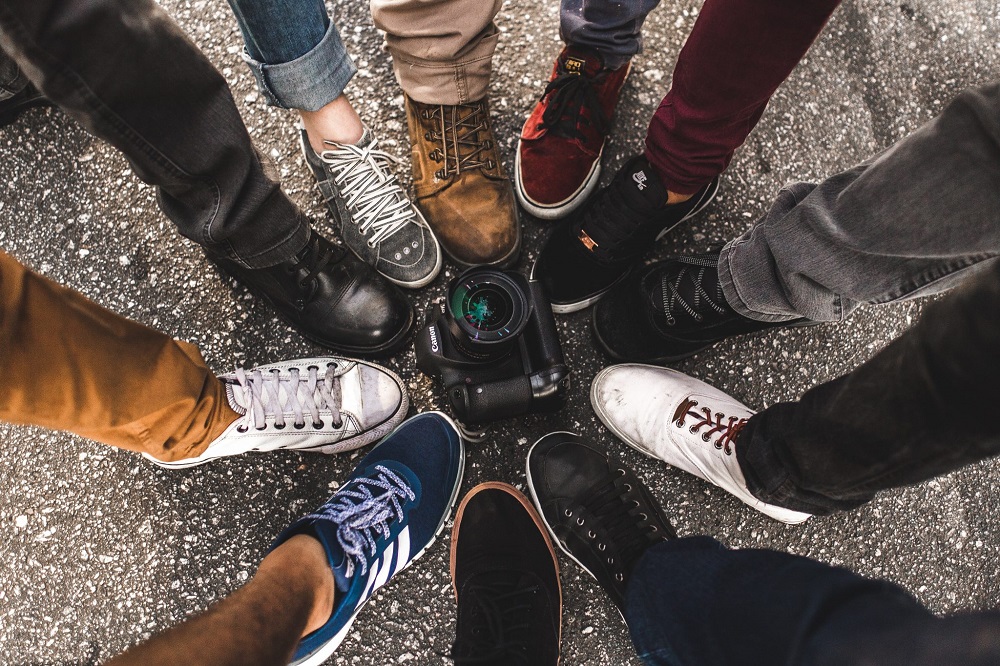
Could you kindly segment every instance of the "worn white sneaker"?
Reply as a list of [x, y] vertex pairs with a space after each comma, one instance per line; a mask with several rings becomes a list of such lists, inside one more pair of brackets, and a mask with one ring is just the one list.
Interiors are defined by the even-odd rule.
[[634, 364], [623, 364], [606, 368], [595, 377], [591, 390], [591, 402], [598, 416], [611, 432], [635, 449], [719, 486], [750, 506], [781, 522], [795, 525], [806, 520], [812, 515], [764, 503], [750, 493], [734, 452], [735, 438], [754, 411], [716, 388], [681, 373], [663, 367]]
[[331, 357], [299, 359], [258, 367], [248, 371], [241, 368], [218, 378], [225, 384], [227, 398], [232, 409], [243, 416], [235, 421], [197, 457], [165, 463], [144, 453], [146, 458], [160, 466], [175, 469], [196, 466], [217, 458], [253, 451], [267, 451], [283, 449], [316, 451], [331, 454], [355, 449], [379, 440], [404, 420], [408, 407], [408, 397], [402, 380], [393, 372], [365, 361]]

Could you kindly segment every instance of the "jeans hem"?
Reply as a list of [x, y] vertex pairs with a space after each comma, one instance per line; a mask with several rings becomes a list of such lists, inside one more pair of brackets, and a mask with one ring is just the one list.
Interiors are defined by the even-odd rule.
[[720, 254], [718, 265], [718, 274], [724, 297], [729, 305], [741, 316], [757, 321], [766, 322], [783, 322], [795, 320], [797, 317], [781, 314], [765, 314], [750, 309], [742, 296], [734, 275], [732, 264], [732, 258], [733, 250], [745, 235], [727, 242]]

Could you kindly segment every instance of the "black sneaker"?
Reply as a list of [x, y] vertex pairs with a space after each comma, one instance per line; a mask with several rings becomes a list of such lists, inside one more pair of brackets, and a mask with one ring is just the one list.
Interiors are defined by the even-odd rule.
[[679, 224], [700, 212], [712, 201], [718, 191], [718, 177], [687, 201], [666, 206], [667, 192], [645, 157], [638, 155], [625, 164], [611, 183], [556, 227], [547, 240], [531, 271], [532, 279], [540, 280], [556, 313], [569, 313], [585, 308], [598, 300], [627, 275], [629, 271], [654, 242]]
[[661, 363], [677, 361], [688, 357], [728, 337], [784, 326], [798, 326], [814, 323], [803, 319], [781, 322], [763, 322], [747, 318], [736, 312], [725, 299], [718, 274], [719, 253], [673, 258], [647, 266], [631, 275], [593, 310], [593, 327], [596, 339], [605, 352], [617, 360], [634, 362]]
[[21, 91], [6, 99], [0, 101], [0, 127], [6, 126], [14, 121], [24, 111], [32, 107], [45, 106], [52, 106], [52, 102], [34, 87], [32, 84], [28, 83]]
[[357, 257], [313, 231], [305, 247], [295, 256], [274, 266], [252, 270], [224, 256], [209, 254], [210, 259], [271, 305], [279, 315], [310, 341], [336, 351], [361, 354], [389, 354], [401, 348], [415, 319], [413, 309], [400, 291]]
[[557, 432], [544, 436], [528, 451], [527, 478], [530, 493], [550, 532], [562, 550], [594, 577], [624, 615], [625, 588], [635, 565], [648, 548], [676, 536], [675, 531], [648, 490], [635, 474], [600, 446], [583, 442], [575, 433]]
[[475, 664], [481, 666], [554, 666], [558, 663], [561, 628], [561, 590], [555, 552], [545, 532], [542, 521], [528, 500], [514, 488], [506, 484], [492, 482], [476, 486], [463, 500], [457, 514], [451, 540], [451, 572], [458, 605], [457, 636], [450, 655], [457, 665]]

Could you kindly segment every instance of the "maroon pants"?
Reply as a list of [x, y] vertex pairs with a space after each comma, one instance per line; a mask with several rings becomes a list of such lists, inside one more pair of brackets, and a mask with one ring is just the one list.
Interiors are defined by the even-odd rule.
[[671, 88], [653, 117], [646, 137], [646, 156], [663, 179], [669, 190], [681, 194], [693, 194], [726, 169], [735, 150], [742, 144], [761, 116], [771, 96], [800, 60], [841, 0], [706, 0], [693, 29], [677, 60]]

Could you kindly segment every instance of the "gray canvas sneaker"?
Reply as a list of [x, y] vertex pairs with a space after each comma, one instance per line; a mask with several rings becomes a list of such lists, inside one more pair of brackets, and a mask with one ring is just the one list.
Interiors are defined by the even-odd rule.
[[346, 246], [390, 281], [405, 288], [420, 288], [431, 282], [439, 273], [442, 263], [442, 254], [437, 240], [424, 218], [408, 199], [391, 168], [399, 160], [378, 148], [378, 141], [367, 127], [361, 141], [355, 145], [325, 141], [328, 149], [317, 155], [310, 145], [305, 130], [301, 130], [301, 146], [306, 160], [337, 223], [340, 236]]

